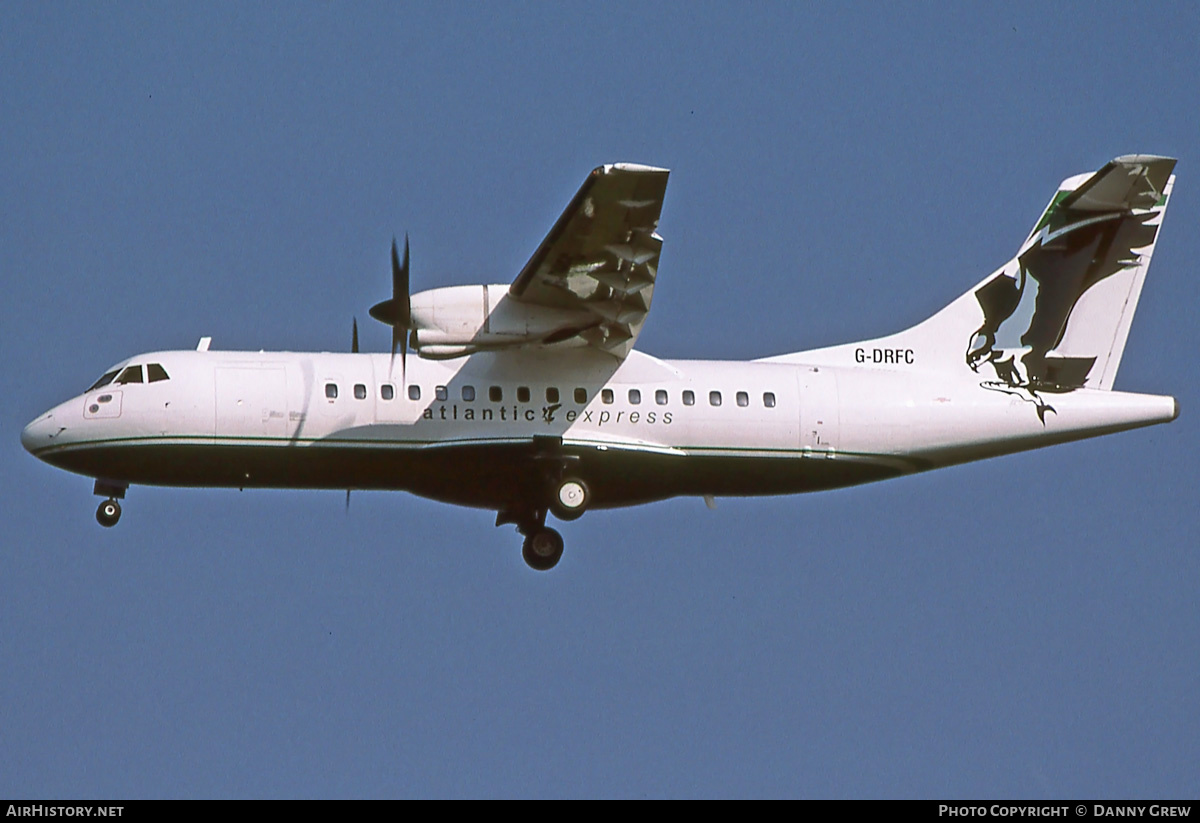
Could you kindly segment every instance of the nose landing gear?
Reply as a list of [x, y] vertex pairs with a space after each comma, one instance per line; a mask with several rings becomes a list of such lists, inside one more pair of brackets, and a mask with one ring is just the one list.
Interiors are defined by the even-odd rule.
[[97, 479], [94, 484], [93, 494], [106, 496], [107, 499], [101, 502], [96, 513], [96, 519], [101, 526], [108, 528], [115, 526], [121, 517], [121, 507], [117, 498], [124, 498], [127, 486]]

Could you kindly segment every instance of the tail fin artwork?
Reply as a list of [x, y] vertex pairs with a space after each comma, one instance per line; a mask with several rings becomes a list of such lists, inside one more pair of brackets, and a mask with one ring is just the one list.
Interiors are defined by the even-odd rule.
[[875, 352], [884, 352], [883, 364], [899, 361], [918, 368], [976, 374], [984, 387], [1024, 395], [1045, 409], [1039, 393], [1061, 393], [1084, 387], [1111, 390], [1174, 182], [1175, 159], [1148, 155], [1125, 155], [1111, 161], [1098, 171], [1065, 179], [1015, 256], [981, 283], [923, 323], [886, 338], [773, 358], [777, 361], [841, 364], [871, 363]]
[[1015, 258], [975, 292], [985, 318], [968, 346], [966, 361], [977, 372], [990, 363], [998, 379], [1012, 385], [1053, 392], [1087, 386], [1111, 390], [1169, 198], [1174, 159], [1132, 154], [1114, 159], [1097, 173], [1065, 180]]

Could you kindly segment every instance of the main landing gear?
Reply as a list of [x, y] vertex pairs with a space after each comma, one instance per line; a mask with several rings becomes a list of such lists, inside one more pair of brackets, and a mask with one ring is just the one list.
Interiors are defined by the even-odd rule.
[[590, 493], [584, 481], [569, 476], [556, 482], [550, 491], [548, 508], [502, 511], [497, 515], [496, 526], [513, 522], [524, 537], [522, 556], [529, 567], [537, 571], [547, 571], [556, 566], [563, 554], [564, 542], [559, 532], [545, 525], [548, 510], [560, 519], [566, 521], [575, 520], [583, 514], [590, 502]]
[[522, 550], [523, 559], [534, 570], [547, 571], [554, 567], [562, 557], [564, 546], [563, 538], [556, 530], [546, 527], [545, 522], [549, 510], [560, 520], [571, 521], [581, 517], [591, 502], [591, 492], [584, 481], [565, 472], [565, 467], [559, 466], [552, 476], [547, 478], [542, 492], [543, 507], [535, 508], [518, 507], [498, 512], [496, 526], [508, 523], [516, 524], [519, 532], [525, 537]]
[[120, 518], [122, 510], [117, 498], [124, 498], [127, 486], [120, 485], [96, 479], [94, 486], [94, 494], [108, 497], [101, 502], [96, 513], [96, 519], [101, 526], [108, 528], [115, 526]]
[[524, 537], [522, 552], [523, 559], [534, 570], [547, 571], [555, 566], [562, 557], [564, 543], [560, 533], [545, 525], [548, 511], [562, 521], [572, 521], [580, 517], [592, 503], [592, 494], [586, 483], [579, 477], [581, 464], [579, 455], [564, 453], [562, 439], [558, 436], [534, 436], [533, 441], [533, 474], [526, 479], [522, 494], [512, 500], [509, 507], [500, 511], [496, 519], [497, 526], [512, 522]]

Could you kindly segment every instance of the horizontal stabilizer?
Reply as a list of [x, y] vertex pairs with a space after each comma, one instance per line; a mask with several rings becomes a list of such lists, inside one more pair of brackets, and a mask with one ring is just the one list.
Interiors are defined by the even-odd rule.
[[1130, 209], [1149, 209], [1154, 207], [1162, 197], [1176, 161], [1170, 158], [1147, 155], [1125, 155], [1111, 161], [1072, 191], [1066, 192], [1060, 204], [1060, 209], [1087, 212], [1120, 211]]

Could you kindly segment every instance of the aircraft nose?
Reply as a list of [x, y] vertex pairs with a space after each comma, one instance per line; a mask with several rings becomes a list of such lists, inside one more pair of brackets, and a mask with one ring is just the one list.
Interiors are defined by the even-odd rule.
[[53, 410], [41, 415], [26, 426], [23, 430], [21, 436], [21, 442], [24, 448], [31, 453], [35, 453], [38, 449], [47, 446], [58, 429], [55, 423]]

